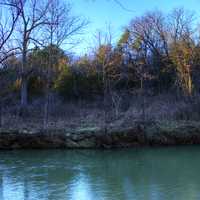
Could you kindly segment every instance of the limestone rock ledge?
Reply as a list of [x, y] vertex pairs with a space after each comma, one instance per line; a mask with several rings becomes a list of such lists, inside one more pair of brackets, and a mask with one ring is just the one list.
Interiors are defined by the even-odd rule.
[[200, 122], [182, 122], [170, 122], [136, 123], [131, 127], [126, 128], [114, 127], [110, 127], [107, 131], [97, 127], [72, 130], [10, 130], [0, 129], [0, 150], [19, 149], [79, 149], [112, 148], [121, 148], [143, 146], [158, 146], [175, 145], [196, 144], [200, 144]]

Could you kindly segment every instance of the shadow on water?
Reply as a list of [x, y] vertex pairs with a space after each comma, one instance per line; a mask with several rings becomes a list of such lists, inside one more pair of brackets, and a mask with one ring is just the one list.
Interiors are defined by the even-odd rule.
[[111, 200], [158, 199], [175, 199], [188, 200], [200, 198], [200, 176], [199, 172], [200, 166], [200, 146], [190, 146], [186, 147], [154, 148], [134, 149], [101, 151], [89, 150], [67, 150], [63, 151], [59, 150], [54, 151], [50, 150], [40, 151], [0, 151], [0, 200], [53, 200], [57, 199], [62, 200]]

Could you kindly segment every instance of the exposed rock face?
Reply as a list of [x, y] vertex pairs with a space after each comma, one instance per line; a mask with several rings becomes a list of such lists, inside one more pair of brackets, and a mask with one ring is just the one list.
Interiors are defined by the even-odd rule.
[[196, 122], [180, 122], [178, 123], [155, 123], [149, 124], [139, 123], [132, 127], [124, 129], [115, 127], [107, 131], [102, 130], [97, 128], [83, 129], [78, 130], [74, 131], [60, 130], [40, 130], [36, 131], [20, 130], [0, 130], [0, 149], [42, 149], [53, 148], [51, 149], [60, 148], [120, 148], [140, 146], [151, 145], [171, 145], [194, 144], [200, 144], [200, 124]]

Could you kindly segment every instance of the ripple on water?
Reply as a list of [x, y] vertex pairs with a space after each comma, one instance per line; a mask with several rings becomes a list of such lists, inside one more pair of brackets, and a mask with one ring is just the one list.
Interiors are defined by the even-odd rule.
[[58, 200], [135, 200], [139, 199], [166, 200], [176, 199], [187, 200], [200, 199], [200, 177], [199, 173], [200, 163], [199, 155], [200, 151], [200, 147], [182, 147], [178, 148], [157, 148], [153, 149], [145, 148], [143, 149], [100, 151], [25, 151], [0, 153], [0, 200]]

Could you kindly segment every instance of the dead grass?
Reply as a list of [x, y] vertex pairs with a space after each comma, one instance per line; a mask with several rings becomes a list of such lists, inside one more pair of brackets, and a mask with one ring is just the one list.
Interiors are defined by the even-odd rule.
[[[143, 106], [141, 97], [131, 96], [121, 101], [121, 105], [118, 107], [118, 111], [117, 113], [114, 106], [110, 106], [109, 110], [105, 113], [102, 100], [90, 101], [78, 101], [63, 103], [59, 101], [55, 102], [50, 105], [48, 125], [48, 128], [53, 129], [64, 129], [68, 128], [73, 129], [78, 128], [82, 129], [89, 127], [101, 127], [105, 125], [105, 114], [108, 119], [108, 123], [107, 126], [118, 127], [130, 127], [137, 121], [142, 121], [143, 120], [142, 108]], [[192, 99], [188, 100], [181, 98], [178, 101], [173, 95], [165, 94], [166, 95], [149, 96], [145, 98], [145, 103], [144, 107], [145, 113], [145, 121], [167, 122], [186, 121], [200, 121], [200, 97], [196, 97]], [[29, 107], [29, 111], [27, 117], [22, 117], [19, 115], [17, 107], [4, 107], [3, 112], [3, 128], [24, 129], [22, 128], [35, 129], [39, 129], [43, 128], [43, 104], [37, 101], [32, 103]], [[129, 106], [124, 109], [124, 104], [128, 104]]]

